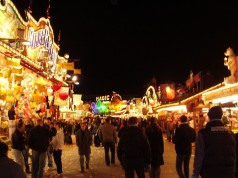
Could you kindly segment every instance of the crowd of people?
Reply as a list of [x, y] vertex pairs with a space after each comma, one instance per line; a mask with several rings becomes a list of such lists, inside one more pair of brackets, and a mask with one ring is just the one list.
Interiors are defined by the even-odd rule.
[[[64, 121], [54, 121], [50, 118], [37, 118], [34, 123], [31, 119], [25, 120], [21, 119], [16, 122], [16, 128], [11, 137], [12, 145], [11, 145], [13, 160], [7, 157], [8, 146], [0, 141], [0, 174], [9, 178], [17, 177], [24, 178], [30, 173], [32, 178], [43, 178], [46, 160], [48, 160], [48, 168], [53, 169], [53, 162], [56, 166], [56, 175], [61, 175], [63, 172], [61, 156], [64, 144], [73, 144], [72, 139], [66, 138], [75, 133], [76, 143], [78, 150], [79, 160], [81, 173], [90, 168], [90, 163], [91, 147], [93, 143], [97, 146], [103, 146], [105, 155], [105, 166], [114, 166], [117, 157], [125, 173], [125, 178], [134, 178], [135, 174], [140, 178], [145, 178], [145, 172], [149, 173], [150, 178], [159, 178], [161, 173], [161, 166], [165, 164], [163, 156], [164, 152], [164, 147], [163, 130], [155, 117], [151, 117], [146, 120], [142, 120], [136, 117], [130, 117], [128, 120], [116, 120], [109, 116], [104, 119], [86, 117], [81, 120], [74, 123], [73, 125]], [[179, 123], [173, 129], [167, 138], [169, 142], [175, 143], [176, 158], [175, 162], [177, 174], [179, 178], [197, 178], [200, 176], [203, 178], [237, 178], [237, 165], [238, 149], [236, 145], [238, 142], [238, 136], [225, 126], [222, 120], [223, 112], [221, 106], [213, 106], [207, 114], [209, 119], [206, 125], [197, 132], [189, 125], [187, 115], [182, 115], [179, 119]], [[189, 167], [192, 151], [192, 143], [195, 143], [195, 153], [193, 170], [193, 174], [189, 175]], [[31, 169], [27, 160], [31, 158], [32, 164]], [[96, 137], [98, 137], [99, 145], [96, 145]], [[3, 175], [4, 171], [9, 173]], [[31, 154], [28, 153], [31, 148]], [[17, 171], [10, 172], [14, 169]]]

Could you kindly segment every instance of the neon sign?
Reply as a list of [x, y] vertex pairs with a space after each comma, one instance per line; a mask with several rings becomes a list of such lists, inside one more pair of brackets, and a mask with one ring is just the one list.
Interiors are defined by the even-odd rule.
[[110, 95], [106, 95], [104, 96], [100, 96], [96, 97], [96, 101], [109, 101], [110, 99]]
[[31, 48], [35, 48], [39, 46], [44, 46], [48, 51], [50, 58], [55, 62], [57, 58], [58, 54], [56, 50], [53, 47], [54, 42], [52, 40], [50, 37], [49, 27], [47, 26], [46, 25], [44, 29], [37, 30], [39, 31], [34, 31], [34, 29], [33, 27], [29, 27], [28, 34], [28, 39], [30, 42], [30, 46]]

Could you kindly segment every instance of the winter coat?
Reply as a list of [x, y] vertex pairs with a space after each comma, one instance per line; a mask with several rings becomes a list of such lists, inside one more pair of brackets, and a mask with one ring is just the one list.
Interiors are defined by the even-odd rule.
[[175, 147], [176, 153], [180, 155], [191, 154], [192, 148], [192, 142], [195, 142], [196, 138], [196, 133], [195, 129], [189, 126], [188, 123], [183, 123], [179, 125], [179, 126], [175, 131], [175, 133], [172, 139], [172, 140], [175, 145]]
[[21, 168], [23, 167], [11, 159], [7, 157], [0, 157], [0, 171], [1, 175], [0, 177], [3, 178], [27, 178], [27, 177], [23, 169]]
[[235, 135], [229, 129], [225, 127], [223, 122], [219, 119], [213, 119], [206, 124], [205, 128], [200, 130], [198, 134], [198, 138], [196, 144], [193, 175], [199, 175], [203, 177], [226, 178], [235, 178], [236, 168], [236, 146]]
[[49, 145], [51, 134], [49, 130], [46, 128], [38, 125], [31, 129], [29, 137], [29, 147], [33, 150], [37, 151], [38, 152], [43, 152], [47, 151], [47, 149]]
[[156, 167], [160, 165], [163, 165], [164, 163], [163, 155], [164, 151], [164, 143], [163, 139], [162, 132], [161, 128], [156, 124], [151, 124], [146, 128], [145, 132], [148, 138], [150, 144], [151, 150], [151, 155], [152, 159], [151, 161], [151, 165]]
[[117, 155], [122, 167], [142, 167], [146, 165], [151, 164], [151, 151], [149, 142], [147, 137], [145, 133], [137, 126], [128, 126], [123, 132], [123, 133], [120, 138], [119, 141], [117, 149]]
[[20, 150], [21, 151], [25, 149], [25, 138], [23, 134], [17, 129], [16, 129], [12, 135], [12, 140], [11, 138], [12, 144], [12, 148], [18, 150]]
[[78, 151], [79, 155], [89, 155], [91, 152], [92, 139], [92, 135], [90, 131], [87, 129], [84, 131], [83, 132], [80, 128], [76, 133], [76, 143], [78, 147]]

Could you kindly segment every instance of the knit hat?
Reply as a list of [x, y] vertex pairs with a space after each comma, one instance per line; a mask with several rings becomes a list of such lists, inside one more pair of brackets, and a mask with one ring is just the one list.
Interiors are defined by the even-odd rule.
[[180, 121], [183, 123], [187, 122], [188, 120], [186, 116], [184, 115], [183, 114], [180, 118]]
[[214, 106], [211, 108], [210, 109], [207, 115], [209, 116], [210, 120], [215, 119], [221, 119], [223, 114], [222, 108], [219, 106]]

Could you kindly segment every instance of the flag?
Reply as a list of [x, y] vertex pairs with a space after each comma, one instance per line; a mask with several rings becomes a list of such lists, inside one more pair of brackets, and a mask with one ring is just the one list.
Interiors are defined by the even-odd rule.
[[67, 62], [69, 63], [65, 63], [63, 68], [67, 70], [74, 70], [74, 62]]
[[58, 39], [57, 44], [60, 48], [60, 44], [61, 34], [61, 30], [59, 30]]
[[81, 74], [81, 69], [74, 69], [74, 74]]
[[186, 82], [186, 87], [191, 88], [193, 85], [193, 81], [190, 79], [186, 80], [185, 84]]
[[47, 10], [47, 18], [50, 19], [50, 11], [49, 13], [50, 9], [50, 0], [49, 1], [49, 2]]
[[199, 72], [199, 73], [195, 75], [193, 79], [195, 83], [198, 83], [201, 79], [201, 72]]

